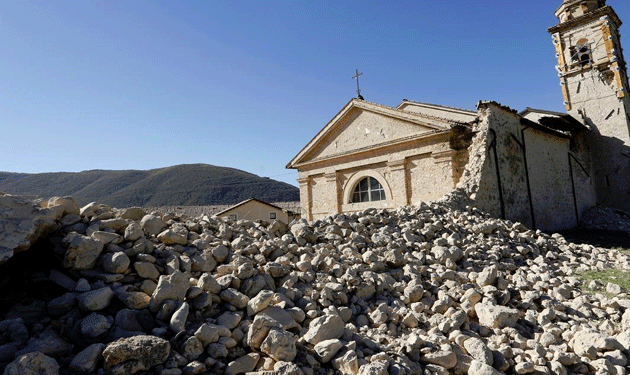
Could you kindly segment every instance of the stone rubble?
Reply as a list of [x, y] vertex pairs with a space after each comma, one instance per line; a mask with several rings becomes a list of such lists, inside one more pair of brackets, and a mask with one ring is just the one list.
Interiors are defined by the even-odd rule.
[[584, 212], [580, 222], [581, 226], [586, 228], [621, 231], [630, 233], [630, 215], [621, 211], [606, 207], [597, 205]]
[[613, 298], [582, 293], [577, 272], [612, 268], [630, 271], [630, 255], [619, 251], [569, 243], [562, 236], [529, 230], [521, 224], [492, 218], [467, 204], [465, 196], [456, 191], [446, 200], [389, 211], [370, 209], [358, 214], [336, 215], [311, 223], [252, 222], [205, 216], [196, 218], [144, 211], [138, 208], [116, 209], [95, 202], [80, 209], [68, 198], [64, 198], [56, 232], [49, 237], [50, 250], [60, 260], [49, 269], [48, 281], [61, 291], [43, 300], [16, 303], [0, 320], [0, 370], [6, 374], [144, 374], [167, 375], [215, 374], [379, 375], [446, 374], [627, 374], [630, 361], [630, 294], [617, 286]]

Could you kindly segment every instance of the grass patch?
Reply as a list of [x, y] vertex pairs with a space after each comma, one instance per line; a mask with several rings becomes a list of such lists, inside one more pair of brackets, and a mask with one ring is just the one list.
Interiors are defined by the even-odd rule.
[[[603, 270], [599, 271], [595, 270], [589, 271], [578, 272], [577, 275], [582, 281], [582, 289], [589, 293], [600, 293], [610, 298], [616, 296], [606, 291], [606, 285], [609, 283], [613, 283], [622, 287], [626, 292], [630, 290], [630, 272], [613, 269], [608, 270]], [[589, 285], [593, 281], [598, 281], [603, 285], [596, 288], [590, 288]]]

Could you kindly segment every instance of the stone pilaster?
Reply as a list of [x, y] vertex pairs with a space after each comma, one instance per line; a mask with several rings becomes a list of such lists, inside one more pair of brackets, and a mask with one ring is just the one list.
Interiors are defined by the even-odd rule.
[[387, 165], [389, 175], [388, 182], [390, 186], [392, 194], [392, 197], [388, 197], [396, 207], [410, 204], [410, 188], [406, 170], [406, 159], [398, 160], [389, 161]]

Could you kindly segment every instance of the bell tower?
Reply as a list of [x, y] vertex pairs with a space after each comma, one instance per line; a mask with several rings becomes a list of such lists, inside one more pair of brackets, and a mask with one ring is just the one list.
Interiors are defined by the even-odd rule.
[[630, 212], [630, 96], [626, 64], [620, 42], [619, 28], [622, 22], [612, 8], [606, 5], [606, 0], [565, 0], [555, 13], [559, 21], [558, 25], [549, 28], [555, 48], [558, 62], [557, 69], [563, 95], [565, 107], [568, 113], [591, 128], [593, 132], [592, 152], [594, 177], [598, 203]]

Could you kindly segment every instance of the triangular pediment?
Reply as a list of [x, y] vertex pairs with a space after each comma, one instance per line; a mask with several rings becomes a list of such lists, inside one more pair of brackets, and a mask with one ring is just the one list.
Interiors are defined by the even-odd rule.
[[451, 124], [445, 121], [427, 118], [411, 113], [388, 107], [353, 99], [324, 127], [290, 163], [287, 167], [292, 168], [299, 164], [343, 154], [347, 155], [360, 150], [381, 145], [384, 146], [406, 138], [450, 129]]

